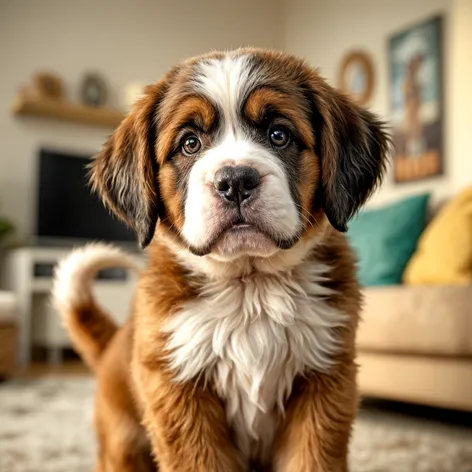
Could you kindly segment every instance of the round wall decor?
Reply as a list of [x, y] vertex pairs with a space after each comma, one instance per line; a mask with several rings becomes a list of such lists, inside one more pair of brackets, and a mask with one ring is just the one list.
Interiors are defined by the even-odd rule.
[[89, 106], [95, 107], [99, 107], [104, 106], [107, 100], [107, 88], [104, 80], [97, 74], [86, 74], [82, 81], [81, 88], [81, 99], [83, 103]]
[[357, 103], [362, 106], [367, 105], [372, 96], [374, 85], [374, 70], [372, 62], [370, 58], [366, 53], [359, 51], [353, 51], [345, 56], [340, 67], [339, 84], [341, 90], [352, 98]]

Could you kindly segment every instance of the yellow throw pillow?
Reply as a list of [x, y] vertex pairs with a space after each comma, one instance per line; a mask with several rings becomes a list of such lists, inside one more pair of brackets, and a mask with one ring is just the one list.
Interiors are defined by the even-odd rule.
[[444, 206], [423, 233], [419, 240], [416, 252], [411, 259], [403, 275], [404, 283], [413, 285], [436, 284], [472, 284], [472, 187], [465, 190]]

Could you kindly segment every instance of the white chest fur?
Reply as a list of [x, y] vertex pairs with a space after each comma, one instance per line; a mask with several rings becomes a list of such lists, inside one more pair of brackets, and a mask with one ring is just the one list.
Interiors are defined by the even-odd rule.
[[263, 460], [270, 450], [277, 421], [283, 411], [285, 401], [290, 393], [294, 377], [308, 369], [326, 371], [332, 365], [332, 357], [338, 346], [338, 340], [334, 337], [332, 328], [344, 325], [347, 316], [330, 306], [326, 300], [331, 292], [320, 284], [328, 268], [311, 262], [302, 264], [295, 269], [276, 275], [258, 273], [246, 277], [212, 282], [199, 289], [199, 297], [188, 303], [168, 322], [164, 330], [170, 334], [168, 346], [171, 352], [170, 361], [176, 372], [176, 381], [188, 381], [202, 375], [215, 383], [219, 393], [226, 403], [228, 421], [235, 432], [239, 449], [246, 459], [256, 456]]

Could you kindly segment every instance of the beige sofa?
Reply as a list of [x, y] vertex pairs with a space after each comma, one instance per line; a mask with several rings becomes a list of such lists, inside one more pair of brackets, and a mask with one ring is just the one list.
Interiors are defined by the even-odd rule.
[[365, 289], [365, 303], [362, 321], [358, 332], [359, 374], [360, 391], [363, 395], [463, 410], [472, 411], [472, 286], [399, 286], [371, 287]]

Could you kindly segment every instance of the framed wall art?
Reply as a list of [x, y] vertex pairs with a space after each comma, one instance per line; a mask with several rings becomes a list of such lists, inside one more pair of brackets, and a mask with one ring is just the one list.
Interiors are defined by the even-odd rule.
[[389, 52], [392, 114], [391, 119], [394, 148], [393, 167], [395, 182], [408, 182], [426, 179], [443, 173], [443, 150], [444, 138], [443, 131], [444, 113], [442, 72], [443, 68], [442, 45], [442, 17], [435, 17], [396, 34], [389, 39]]

